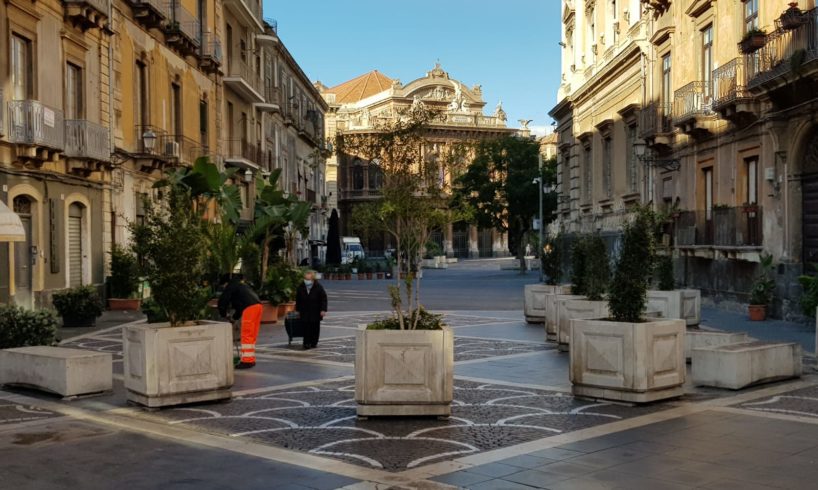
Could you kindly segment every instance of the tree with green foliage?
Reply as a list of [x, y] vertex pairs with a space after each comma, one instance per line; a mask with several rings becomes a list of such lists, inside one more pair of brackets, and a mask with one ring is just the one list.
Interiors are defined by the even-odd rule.
[[596, 301], [602, 300], [608, 290], [608, 286], [610, 279], [610, 261], [606, 245], [599, 233], [595, 233], [586, 238], [585, 252], [586, 256], [584, 287], [584, 293], [589, 300]]
[[668, 255], [664, 255], [656, 258], [657, 287], [661, 291], [671, 291], [675, 289], [675, 282], [673, 262], [672, 256]]
[[616, 265], [613, 282], [609, 294], [609, 306], [611, 314], [614, 320], [620, 322], [639, 322], [645, 310], [647, 299], [647, 291], [651, 278], [655, 252], [655, 236], [653, 232], [655, 225], [655, 218], [652, 211], [647, 208], [638, 208], [635, 213], [634, 220], [625, 227], [621, 252]]
[[[519, 260], [521, 272], [525, 271], [525, 246], [529, 241], [533, 220], [538, 214], [538, 186], [533, 181], [539, 177], [545, 187], [556, 183], [556, 158], [543, 163], [541, 176], [539, 166], [539, 144], [533, 140], [509, 136], [477, 143], [474, 148], [474, 156], [465, 173], [456, 179], [453, 205], [462, 209], [482, 228], [492, 228], [508, 235], [509, 247]], [[550, 193], [543, 196], [543, 224], [552, 222], [556, 204], [556, 196]]]
[[571, 272], [572, 294], [579, 295], [584, 295], [586, 291], [586, 278], [587, 256], [587, 237], [583, 236], [576, 236], [571, 248]]
[[562, 274], [562, 253], [563, 237], [561, 233], [556, 236], [546, 238], [541, 259], [541, 266], [546, 279], [547, 284], [552, 285], [559, 284]]
[[130, 298], [137, 290], [139, 286], [139, 267], [136, 257], [130, 248], [123, 247], [115, 244], [113, 245], [110, 253], [111, 259], [111, 274], [108, 279], [109, 285], [109, 293], [112, 298], [120, 298], [125, 299]]

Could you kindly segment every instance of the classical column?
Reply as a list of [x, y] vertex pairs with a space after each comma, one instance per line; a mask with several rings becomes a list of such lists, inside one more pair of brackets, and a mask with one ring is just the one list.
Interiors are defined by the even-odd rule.
[[454, 257], [453, 240], [453, 223], [448, 223], [444, 226], [443, 233], [443, 247], [445, 255], [449, 258]]
[[469, 225], [468, 246], [469, 250], [468, 253], [470, 259], [479, 258], [478, 230], [475, 225]]

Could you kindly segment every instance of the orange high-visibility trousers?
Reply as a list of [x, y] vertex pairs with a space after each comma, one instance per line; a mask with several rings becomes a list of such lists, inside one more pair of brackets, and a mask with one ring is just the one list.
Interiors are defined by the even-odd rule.
[[255, 348], [260, 327], [262, 312], [262, 304], [257, 304], [248, 307], [243, 310], [241, 320], [241, 362], [254, 364], [256, 362], [255, 353]]

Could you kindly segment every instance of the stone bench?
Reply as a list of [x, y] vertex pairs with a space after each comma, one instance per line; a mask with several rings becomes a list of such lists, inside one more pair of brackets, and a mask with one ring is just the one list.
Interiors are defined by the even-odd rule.
[[0, 384], [17, 385], [30, 387], [60, 395], [66, 398], [104, 392], [112, 390], [112, 354], [85, 350], [46, 346], [34, 346], [0, 350]]
[[752, 339], [744, 332], [728, 332], [718, 331], [696, 330], [688, 329], [686, 333], [685, 356], [688, 363], [691, 362], [693, 349], [700, 348], [714, 347], [724, 345], [750, 342]]
[[756, 341], [735, 344], [693, 349], [692, 356], [692, 374], [694, 385], [707, 386], [737, 390], [752, 385], [800, 376], [802, 372], [800, 345], [795, 343], [760, 342]]

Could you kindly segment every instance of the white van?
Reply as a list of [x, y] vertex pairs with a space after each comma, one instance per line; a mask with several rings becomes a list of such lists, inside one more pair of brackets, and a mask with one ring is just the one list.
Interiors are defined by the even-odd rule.
[[361, 259], [365, 257], [365, 253], [359, 237], [342, 237], [342, 264], [348, 264], [353, 262], [357, 258]]

